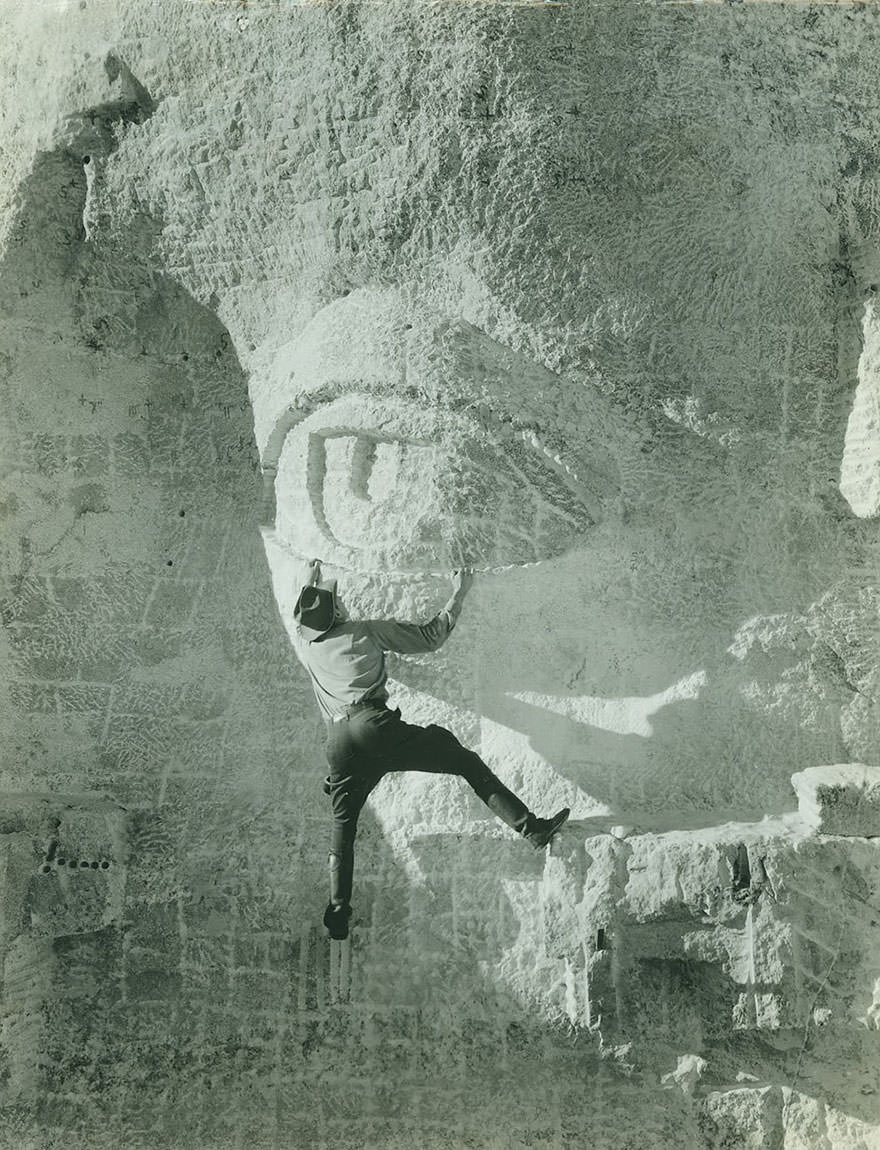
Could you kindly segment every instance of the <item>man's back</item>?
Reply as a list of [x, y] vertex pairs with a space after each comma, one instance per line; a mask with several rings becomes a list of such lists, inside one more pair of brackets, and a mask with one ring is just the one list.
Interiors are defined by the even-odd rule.
[[418, 653], [435, 650], [446, 640], [454, 624], [450, 612], [445, 608], [427, 623], [419, 624], [390, 620], [339, 621], [320, 638], [308, 641], [300, 635], [295, 643], [296, 653], [310, 675], [320, 708], [325, 717], [332, 718], [341, 713], [347, 706], [369, 699], [383, 701], [387, 698], [385, 652]]

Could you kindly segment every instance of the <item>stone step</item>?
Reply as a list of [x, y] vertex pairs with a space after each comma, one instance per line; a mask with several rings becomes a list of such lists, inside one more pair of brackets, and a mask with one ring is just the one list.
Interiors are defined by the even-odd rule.
[[854, 763], [810, 767], [792, 776], [792, 783], [797, 794], [800, 814], [810, 828], [821, 834], [860, 837], [880, 836], [880, 767]]

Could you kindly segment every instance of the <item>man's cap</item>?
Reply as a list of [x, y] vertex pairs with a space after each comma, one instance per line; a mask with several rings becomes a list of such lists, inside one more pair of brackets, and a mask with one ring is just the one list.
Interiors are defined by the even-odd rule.
[[294, 617], [304, 638], [311, 641], [325, 634], [334, 624], [336, 616], [336, 580], [329, 580], [310, 586], [304, 587], [300, 593], [294, 609]]

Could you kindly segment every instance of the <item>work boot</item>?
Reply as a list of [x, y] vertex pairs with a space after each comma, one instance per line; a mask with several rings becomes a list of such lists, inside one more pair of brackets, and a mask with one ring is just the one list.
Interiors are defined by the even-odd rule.
[[352, 912], [349, 904], [336, 904], [329, 902], [323, 916], [323, 922], [328, 931], [329, 937], [335, 940], [343, 940], [347, 938], [349, 933], [349, 920]]
[[538, 850], [546, 846], [567, 820], [570, 814], [570, 808], [564, 808], [549, 818], [532, 817], [522, 836]]

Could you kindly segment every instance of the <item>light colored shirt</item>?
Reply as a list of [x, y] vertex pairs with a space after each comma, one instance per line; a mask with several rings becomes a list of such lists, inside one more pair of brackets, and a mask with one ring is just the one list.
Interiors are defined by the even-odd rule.
[[368, 700], [383, 702], [387, 699], [385, 653], [389, 651], [404, 654], [413, 654], [434, 651], [446, 641], [455, 624], [457, 612], [447, 606], [425, 624], [386, 620], [341, 621], [319, 639], [307, 641], [296, 628], [293, 646], [297, 655], [309, 674], [319, 707], [327, 720], [339, 715], [350, 705]]

